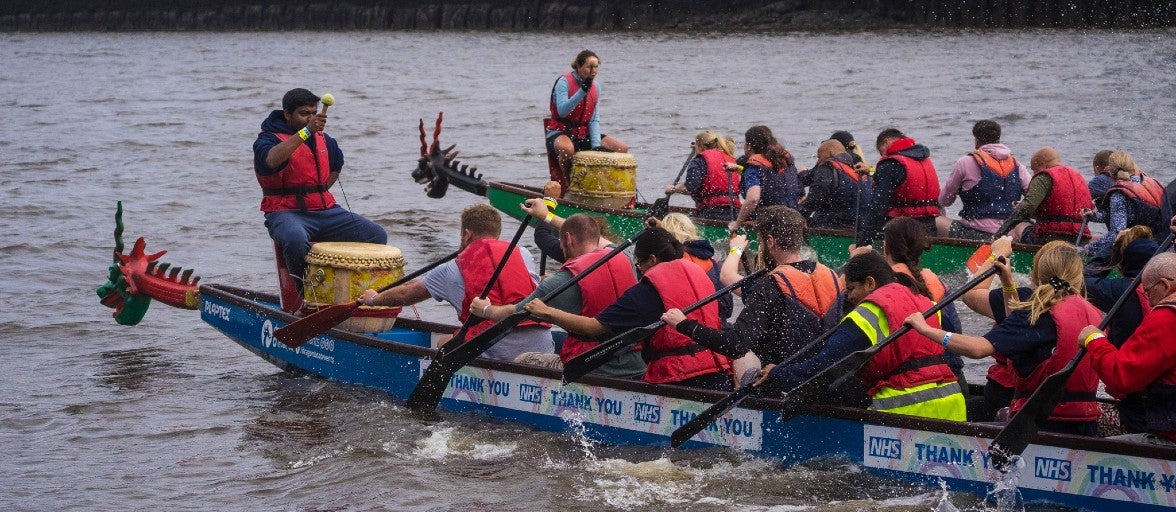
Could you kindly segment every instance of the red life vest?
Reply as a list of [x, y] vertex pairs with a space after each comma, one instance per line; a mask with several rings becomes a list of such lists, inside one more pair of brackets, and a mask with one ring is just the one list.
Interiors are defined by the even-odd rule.
[[[488, 238], [471, 241], [455, 260], [464, 282], [465, 292], [459, 311], [459, 320], [464, 323], [470, 314], [469, 310], [471, 301], [482, 292], [509, 245], [506, 241]], [[515, 304], [528, 296], [536, 287], [519, 251], [516, 247], [488, 295], [491, 304]], [[483, 321], [475, 324], [467, 332], [466, 341], [470, 340], [493, 325], [493, 322]], [[519, 326], [550, 325], [530, 320], [524, 320]]]
[[[736, 192], [740, 189], [741, 179], [741, 174], [726, 171], [723, 165], [725, 163], [734, 163], [735, 159], [718, 149], [707, 149], [698, 154], [706, 162], [706, 173], [699, 188], [691, 194], [698, 208], [711, 207], [720, 207], [732, 205], [731, 199], [734, 198], [733, 208], [741, 208], [741, 203]], [[730, 188], [728, 182], [730, 178]]]
[[[921, 271], [921, 275], [928, 290], [932, 295], [931, 299], [936, 302], [940, 301], [946, 293], [946, 288], [936, 274], [928, 269], [924, 268]], [[904, 274], [913, 278], [913, 274], [908, 266], [902, 263], [897, 263], [891, 266], [893, 271]]]
[[[1037, 366], [1028, 376], [1019, 379], [1014, 388], [1014, 397], [1010, 405], [1010, 413], [1015, 414], [1022, 408], [1029, 397], [1041, 384], [1045, 378], [1061, 370], [1075, 355], [1079, 347], [1078, 334], [1088, 325], [1099, 325], [1102, 314], [1092, 305], [1080, 296], [1070, 295], [1053, 306], [1048, 313], [1056, 325], [1056, 346], [1049, 358]], [[1054, 408], [1048, 419], [1056, 421], [1093, 421], [1098, 419], [1100, 412], [1095, 396], [1099, 378], [1090, 363], [1090, 358], [1083, 358], [1070, 376], [1065, 389], [1066, 395]]]
[[[1156, 208], [1160, 207], [1164, 192], [1163, 187], [1159, 182], [1149, 176], [1143, 175], [1141, 184], [1128, 180], [1118, 181], [1108, 190], [1108, 194], [1112, 191], [1120, 191], [1125, 194], [1128, 198], [1140, 201], [1152, 207]], [[1108, 195], [1104, 195], [1104, 200], [1107, 196]]]
[[[1035, 172], [1035, 174], [1046, 173], [1052, 179], [1052, 190], [1032, 214], [1035, 220], [1033, 231], [1036, 236], [1056, 235], [1077, 236], [1082, 225], [1082, 219], [1078, 211], [1082, 209], [1093, 209], [1093, 204], [1087, 184], [1080, 173], [1064, 164]], [[1088, 226], [1083, 232], [1083, 236], [1089, 238], [1090, 232]]]
[[1019, 378], [1012, 366], [1011, 362], [1003, 355], [994, 353], [992, 357], [996, 360], [989, 368], [987, 372], [987, 379], [991, 381], [995, 382], [1005, 388], [1013, 388]]
[[[668, 326], [663, 326], [654, 333], [648, 342], [652, 355], [644, 376], [644, 381], [656, 384], [677, 382], [703, 375], [730, 370], [730, 359], [700, 346], [687, 336]], [[660, 263], [644, 275], [658, 292], [666, 309], [684, 308], [713, 293], [714, 285], [704, 272], [694, 263], [682, 258]], [[716, 330], [721, 327], [717, 305], [713, 301], [685, 316], [698, 322], [702, 325]]]
[[854, 167], [841, 161], [835, 160], [830, 158], [825, 161], [836, 170], [838, 170], [851, 180], [855, 182], [861, 181], [863, 175], [857, 172]]
[[[584, 99], [565, 116], [560, 118], [554, 96], [550, 102], [550, 117], [544, 120], [545, 130], [557, 130], [577, 139], [585, 139], [589, 137], [588, 124], [593, 117], [598, 99], [598, 88], [594, 83]], [[568, 86], [568, 98], [574, 96], [580, 89], [580, 84], [573, 71], [562, 75]]]
[[[601, 267], [586, 276], [577, 283], [581, 292], [582, 304], [579, 316], [594, 317], [614, 302], [627, 290], [637, 282], [632, 268], [625, 257], [614, 257]], [[565, 362], [598, 345], [600, 341], [583, 339], [569, 332], [561, 348], [560, 354], [561, 360]], [[562, 267], [577, 276], [585, 269], [609, 253], [611, 249], [603, 248], [568, 260]]]
[[[940, 344], [928, 339], [912, 330], [901, 336], [879, 351], [859, 373], [859, 377], [869, 387], [868, 394], [873, 397], [883, 386], [901, 390], [929, 383], [945, 383], [958, 382], [958, 378], [946, 363], [944, 348]], [[931, 308], [932, 302], [924, 296], [915, 293], [901, 283], [891, 283], [876, 289], [864, 299], [880, 308], [885, 315], [891, 332], [901, 327], [906, 317], [915, 312], [921, 312]], [[927, 319], [928, 324], [936, 328], [940, 327], [939, 314]]]
[[[285, 210], [324, 210], [336, 204], [332, 194], [327, 189], [330, 172], [330, 167], [326, 140], [322, 132], [313, 133], [316, 151], [312, 152], [310, 144], [300, 144], [291, 155], [283, 169], [276, 173], [264, 176], [255, 174], [264, 193], [260, 209], [267, 213]], [[294, 134], [273, 133], [281, 141], [285, 141]]]
[[982, 171], [987, 170], [992, 172], [1001, 178], [1006, 178], [1015, 170], [1020, 166], [1014, 158], [1010, 157], [1003, 160], [998, 160], [985, 151], [978, 151], [970, 153], [977, 165]]
[[887, 153], [883, 160], [893, 159], [902, 164], [906, 172], [906, 179], [894, 190], [890, 208], [886, 214], [888, 218], [909, 217], [918, 219], [936, 217], [939, 213], [938, 197], [940, 192], [937, 173], [930, 158], [919, 160], [897, 153], [914, 145], [914, 140], [909, 138], [895, 140], [887, 149]]

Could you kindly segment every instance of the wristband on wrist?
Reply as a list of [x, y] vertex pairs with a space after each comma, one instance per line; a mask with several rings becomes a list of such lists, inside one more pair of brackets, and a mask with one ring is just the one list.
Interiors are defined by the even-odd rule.
[[301, 129], [297, 132], [297, 133], [301, 140], [305, 142], [309, 139], [310, 135], [309, 129], [305, 127]]
[[1015, 285], [1002, 285], [1001, 289], [1003, 293], [1007, 294], [1012, 295], [1016, 294], [1017, 290], [1017, 289]]
[[484, 319], [486, 316], [487, 312], [489, 305], [490, 304], [488, 304], [484, 306], [481, 311], [481, 315]]
[[734, 255], [738, 255], [742, 253], [744, 249], [742, 247], [734, 246], [729, 249], [729, 254]]
[[374, 306], [374, 300], [376, 296], [377, 295], [371, 295], [373, 296], [369, 297], [364, 301], [366, 306], [370, 306], [368, 307]]
[[546, 216], [544, 220], [544, 222], [550, 224], [554, 218], [554, 214], [549, 212]]
[[1084, 341], [1083, 344], [1084, 347], [1088, 347], [1090, 343], [1094, 340], [1098, 338], [1105, 337], [1103, 333], [1096, 331], [1087, 336]]
[[542, 197], [542, 199], [547, 206], [549, 210], [554, 210], [558, 205], [557, 201], [553, 198], [549, 196]]
[[953, 333], [949, 332], [945, 332], [945, 334], [941, 342], [942, 346], [946, 349], [951, 338]]

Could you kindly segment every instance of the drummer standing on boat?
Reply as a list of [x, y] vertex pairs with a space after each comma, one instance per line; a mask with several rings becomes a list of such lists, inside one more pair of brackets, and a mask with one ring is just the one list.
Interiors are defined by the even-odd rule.
[[582, 50], [571, 63], [572, 71], [565, 73], [555, 80], [550, 98], [550, 117], [544, 119], [544, 124], [551, 179], [560, 183], [563, 193], [568, 191], [572, 159], [574, 152], [588, 150], [601, 150], [623, 153], [628, 153], [628, 146], [616, 138], [601, 134], [597, 106], [601, 88], [595, 81], [600, 64], [600, 58], [591, 50]]
[[344, 157], [335, 140], [323, 132], [328, 116], [317, 109], [320, 98], [306, 89], [294, 88], [283, 96], [281, 110], [273, 110], [261, 125], [261, 130], [253, 145], [255, 174], [264, 194], [260, 208], [265, 214], [265, 225], [280, 251], [290, 274], [294, 276], [301, 292], [306, 257], [312, 242], [360, 242], [387, 244], [387, 233], [383, 228], [365, 217], [351, 212], [338, 205], [329, 190], [338, 178], [344, 163]]

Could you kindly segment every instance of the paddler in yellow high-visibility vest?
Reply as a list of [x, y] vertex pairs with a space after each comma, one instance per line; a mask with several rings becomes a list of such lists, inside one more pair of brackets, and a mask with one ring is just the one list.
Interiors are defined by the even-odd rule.
[[[844, 268], [846, 302], [857, 305], [844, 319], [817, 356], [792, 364], [765, 367], [758, 382], [767, 396], [779, 395], [794, 388], [852, 352], [865, 349], [887, 338], [910, 314], [931, 309], [933, 302], [915, 291], [913, 281], [909, 276], [895, 272], [883, 257], [874, 251], [852, 257]], [[937, 419], [966, 421], [966, 405], [956, 376], [946, 362], [943, 346], [910, 332], [890, 343], [872, 358], [857, 374], [872, 399], [870, 409], [886, 412]], [[940, 325], [939, 314], [927, 320], [931, 325]]]

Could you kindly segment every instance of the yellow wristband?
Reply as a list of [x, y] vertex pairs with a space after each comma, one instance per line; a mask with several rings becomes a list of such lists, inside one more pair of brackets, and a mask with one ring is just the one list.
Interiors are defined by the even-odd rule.
[[729, 250], [729, 254], [734, 255], [738, 255], [742, 253], [744, 249], [740, 247], [736, 246], [735, 247], [731, 247]]
[[554, 218], [554, 214], [549, 212], [546, 216], [544, 220], [544, 222], [550, 224]]
[[1087, 336], [1083, 342], [1083, 346], [1086, 347], [1095, 339], [1102, 337], [1105, 337], [1103, 333], [1096, 331]]
[[310, 133], [308, 129], [305, 127], [303, 128], [297, 132], [298, 136], [300, 137], [302, 141], [306, 141], [310, 137]]

